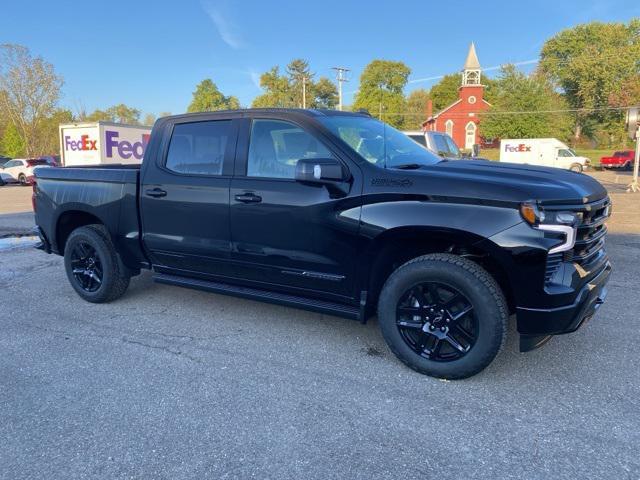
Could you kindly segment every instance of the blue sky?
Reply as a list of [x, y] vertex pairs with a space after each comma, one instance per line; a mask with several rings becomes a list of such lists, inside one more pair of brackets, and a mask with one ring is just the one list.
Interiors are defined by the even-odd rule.
[[[526, 62], [537, 58], [544, 40], [561, 30], [588, 21], [627, 21], [640, 15], [640, 3], [636, 0], [608, 0], [597, 2], [581, 0], [479, 2], [475, 1], [367, 1], [327, 0], [312, 2], [299, 1], [163, 0], [112, 0], [108, 1], [25, 0], [6, 2], [0, 9], [0, 43], [21, 43], [52, 63], [65, 80], [62, 103], [76, 112], [82, 106], [88, 111], [122, 102], [151, 113], [185, 111], [195, 86], [202, 79], [211, 77], [224, 93], [238, 96], [244, 106], [260, 93], [259, 75], [274, 65], [285, 66], [291, 59], [300, 57], [308, 59], [315, 74], [333, 77], [332, 65], [351, 67], [351, 82], [345, 84], [345, 103], [350, 103], [363, 67], [372, 59], [380, 58], [404, 61], [412, 70], [408, 90], [430, 86], [436, 81], [433, 77], [460, 70], [470, 42], [474, 40], [482, 67], [492, 67], [509, 62]], [[526, 64], [520, 68], [531, 69], [534, 65]]]

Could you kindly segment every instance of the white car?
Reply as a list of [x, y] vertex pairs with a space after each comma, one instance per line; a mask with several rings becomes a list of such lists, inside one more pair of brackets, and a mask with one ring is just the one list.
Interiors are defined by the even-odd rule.
[[32, 181], [35, 167], [46, 167], [50, 166], [46, 159], [14, 159], [5, 163], [0, 169], [0, 181], [3, 183], [19, 183], [24, 186], [29, 185]]

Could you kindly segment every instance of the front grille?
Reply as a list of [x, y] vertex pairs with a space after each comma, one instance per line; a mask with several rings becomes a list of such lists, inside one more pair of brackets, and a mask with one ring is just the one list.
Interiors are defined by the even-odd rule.
[[604, 249], [607, 230], [605, 223], [610, 213], [611, 204], [608, 198], [582, 205], [565, 206], [557, 205], [550, 207], [545, 207], [546, 210], [582, 212], [582, 219], [577, 229], [575, 245], [573, 249], [565, 252], [548, 255], [545, 276], [546, 283], [550, 283], [553, 277], [560, 268], [563, 262], [572, 262], [579, 265], [585, 270], [590, 271], [590, 267], [600, 260], [605, 253]]

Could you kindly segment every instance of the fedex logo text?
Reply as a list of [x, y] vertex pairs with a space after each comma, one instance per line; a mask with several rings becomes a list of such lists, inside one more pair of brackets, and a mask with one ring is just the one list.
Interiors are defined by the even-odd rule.
[[145, 149], [149, 141], [150, 135], [148, 134], [143, 134], [141, 141], [133, 143], [125, 140], [118, 140], [119, 136], [119, 132], [106, 130], [105, 132], [106, 144], [106, 158], [113, 158], [114, 154], [114, 149], [117, 150], [118, 156], [124, 159], [128, 159], [133, 156], [136, 159], [141, 160], [144, 154]]
[[88, 135], [81, 135], [80, 140], [71, 140], [71, 136], [65, 136], [65, 150], [78, 151], [82, 151], [97, 150], [97, 145], [96, 147], [97, 140], [90, 140]]
[[530, 152], [532, 147], [522, 143], [517, 145], [505, 144], [505, 152]]

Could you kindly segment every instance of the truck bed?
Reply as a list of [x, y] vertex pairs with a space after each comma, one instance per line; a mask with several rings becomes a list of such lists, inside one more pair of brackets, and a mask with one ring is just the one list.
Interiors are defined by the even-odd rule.
[[[138, 216], [138, 197], [140, 165], [98, 165], [85, 167], [52, 167], [36, 169], [35, 173], [36, 207], [35, 211], [36, 223], [42, 230], [55, 253], [63, 253], [67, 232], [73, 225], [67, 225], [68, 218], [84, 218], [91, 224], [91, 217], [100, 221], [109, 231], [126, 264], [134, 268], [145, 260], [139, 239], [140, 231]], [[77, 217], [79, 212], [83, 213], [85, 217]]]

